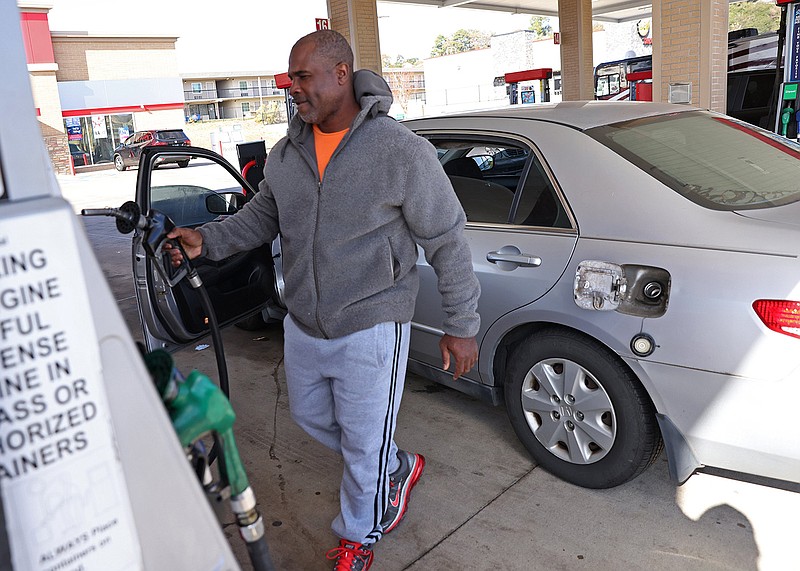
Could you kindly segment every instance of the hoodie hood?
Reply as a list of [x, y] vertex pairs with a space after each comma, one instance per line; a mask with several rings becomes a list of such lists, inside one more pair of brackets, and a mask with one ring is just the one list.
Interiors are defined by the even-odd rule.
[[357, 101], [358, 100], [362, 110], [369, 109], [374, 117], [378, 113], [388, 113], [393, 101], [392, 93], [386, 81], [379, 75], [371, 70], [365, 69], [354, 72], [354, 90]]
[[[355, 127], [363, 121], [366, 115], [374, 117], [380, 114], [387, 115], [393, 101], [392, 92], [384, 79], [376, 73], [366, 68], [355, 72], [353, 76], [354, 91], [356, 99], [361, 107], [361, 111], [354, 120], [351, 128]], [[300, 118], [299, 114], [295, 114], [290, 123], [288, 133], [290, 139], [304, 138], [304, 130], [308, 125]]]

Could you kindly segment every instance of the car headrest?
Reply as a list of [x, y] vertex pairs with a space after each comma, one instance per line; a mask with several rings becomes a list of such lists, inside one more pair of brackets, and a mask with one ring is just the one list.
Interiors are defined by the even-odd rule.
[[448, 161], [443, 166], [445, 173], [449, 175], [466, 177], [470, 178], [479, 179], [483, 178], [481, 171], [474, 159], [467, 157], [463, 157]]

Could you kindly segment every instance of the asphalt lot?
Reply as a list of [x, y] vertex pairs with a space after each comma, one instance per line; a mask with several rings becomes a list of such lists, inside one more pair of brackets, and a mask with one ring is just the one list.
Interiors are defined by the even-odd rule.
[[[635, 481], [611, 490], [586, 490], [561, 482], [535, 466], [515, 436], [502, 407], [493, 407], [412, 375], [408, 377], [397, 433], [398, 445], [425, 454], [429, 464], [412, 497], [407, 518], [399, 528], [376, 546], [375, 570], [425, 569], [526, 570], [532, 569], [769, 570], [800, 569], [796, 546], [800, 532], [800, 494], [700, 473], [679, 488], [669, 481], [665, 456]], [[337, 511], [341, 461], [306, 435], [290, 420], [282, 364], [282, 332], [279, 325], [253, 333], [230, 327], [224, 334], [239, 447], [266, 522], [269, 546], [278, 569], [322, 570], [331, 568], [324, 553], [337, 543], [328, 525]], [[110, 287], [134, 338], [141, 339], [130, 273], [130, 236], [118, 235], [111, 218], [90, 218], [83, 221]], [[58, 178], [63, 195], [75, 208], [115, 206], [133, 198], [137, 170], [120, 173], [110, 170]], [[212, 349], [187, 348], [175, 355], [180, 368], [196, 368], [216, 376]], [[189, 168], [163, 167], [164, 176], [202, 182], [204, 168], [193, 164]], [[247, 555], [231, 526], [224, 528], [241, 562]]]

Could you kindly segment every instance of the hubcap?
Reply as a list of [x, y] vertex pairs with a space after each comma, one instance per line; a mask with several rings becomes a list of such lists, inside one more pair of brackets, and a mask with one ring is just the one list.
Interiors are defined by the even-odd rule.
[[560, 459], [576, 464], [591, 464], [604, 458], [614, 445], [616, 433], [616, 417], [611, 400], [603, 387], [589, 371], [573, 361], [562, 359], [546, 359], [535, 364], [526, 375], [522, 387], [522, 406], [525, 417], [534, 435], [543, 446]]

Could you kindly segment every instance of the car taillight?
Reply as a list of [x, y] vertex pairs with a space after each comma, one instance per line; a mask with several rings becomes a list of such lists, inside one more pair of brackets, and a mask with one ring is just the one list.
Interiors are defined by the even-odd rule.
[[150, 145], [153, 146], [167, 146], [168, 144], [167, 142], [161, 141], [155, 141]]
[[185, 145], [187, 146], [191, 146], [191, 140], [187, 139], [185, 141]]
[[800, 339], [800, 302], [788, 300], [756, 300], [753, 304], [753, 308], [757, 315], [768, 328], [774, 331]]

